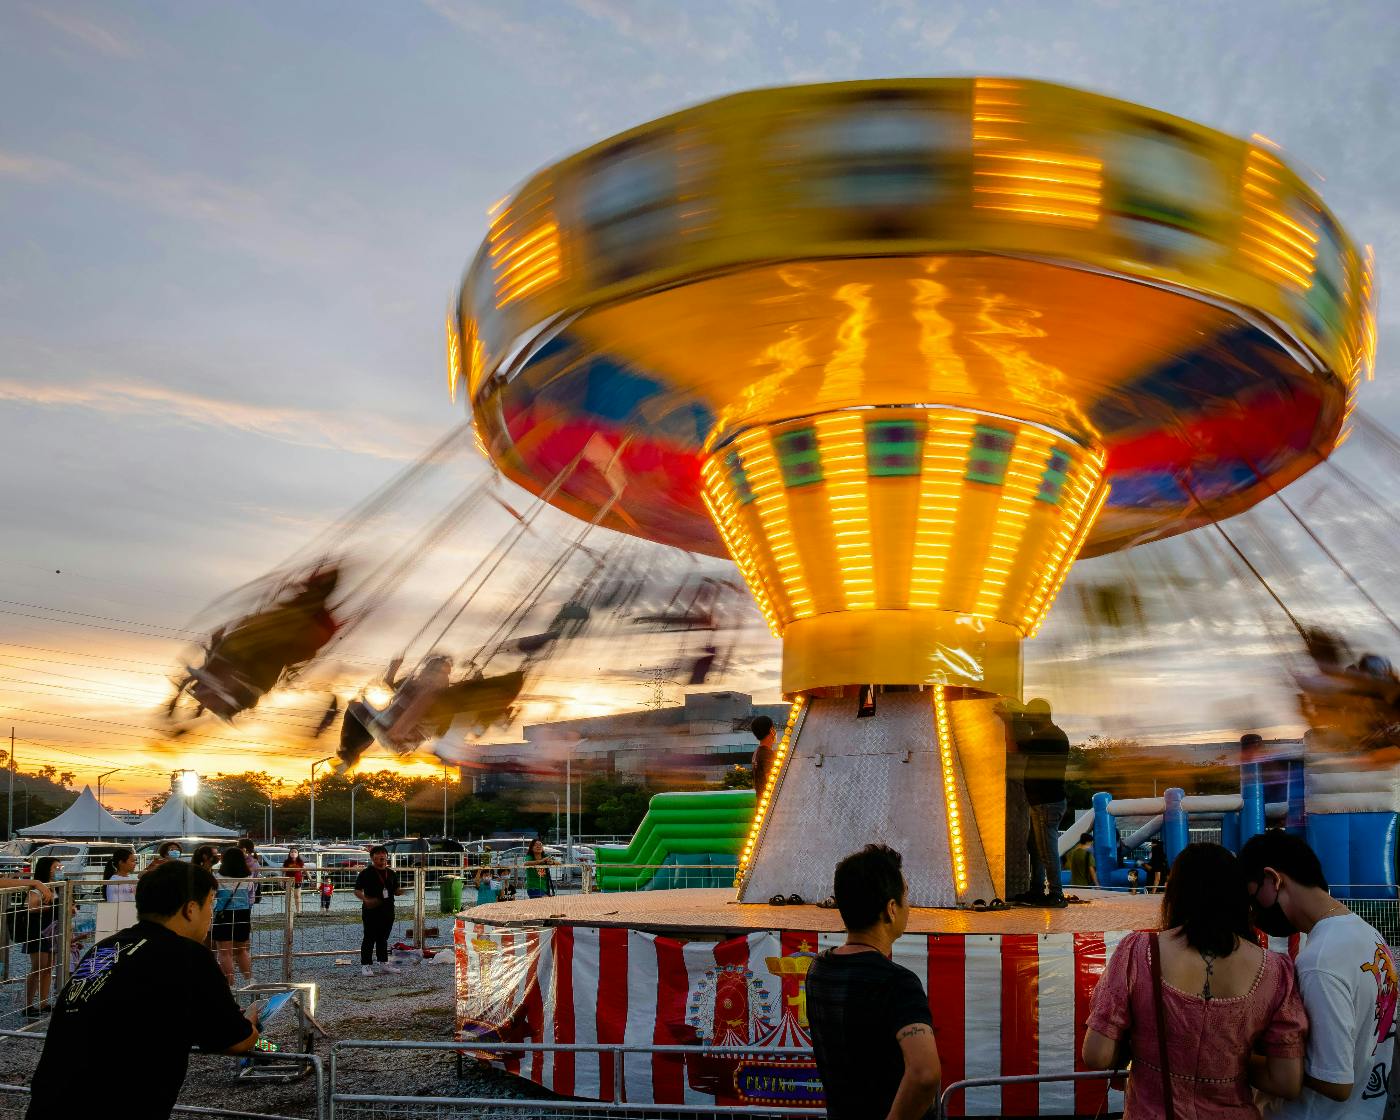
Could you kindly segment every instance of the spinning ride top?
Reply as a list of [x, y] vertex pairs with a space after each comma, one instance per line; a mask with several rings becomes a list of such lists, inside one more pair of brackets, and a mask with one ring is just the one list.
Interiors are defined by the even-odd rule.
[[734, 559], [783, 650], [783, 691], [795, 701], [741, 861], [740, 898], [827, 894], [836, 858], [877, 839], [901, 848], [915, 905], [962, 905], [1006, 893], [1006, 749], [999, 704], [1021, 696], [1021, 640], [1034, 635], [1075, 560], [1170, 536], [1247, 509], [1321, 461], [1337, 446], [1374, 347], [1371, 262], [1267, 140], [1243, 141], [1137, 106], [1045, 83], [980, 78], [801, 86], [726, 97], [637, 128], [539, 172], [498, 206], [448, 319], [449, 386], [467, 396], [481, 448], [508, 477], [538, 494], [578, 461], [549, 500], [579, 517], [646, 538]]

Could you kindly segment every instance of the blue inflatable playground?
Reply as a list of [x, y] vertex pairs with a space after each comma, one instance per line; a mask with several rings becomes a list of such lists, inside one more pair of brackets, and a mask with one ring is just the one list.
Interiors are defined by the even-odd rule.
[[[1219, 830], [1220, 843], [1235, 852], [1251, 837], [1270, 827], [1281, 827], [1304, 838], [1318, 854], [1333, 894], [1340, 899], [1397, 899], [1397, 815], [1390, 774], [1342, 773], [1307, 774], [1302, 758], [1242, 765], [1239, 795], [1189, 795], [1179, 788], [1167, 789], [1161, 797], [1116, 799], [1107, 791], [1094, 794], [1091, 811], [1085, 813], [1061, 836], [1062, 855], [1090, 828], [1099, 885], [1127, 889], [1146, 884], [1147, 869], [1140, 851], [1154, 839], [1161, 839], [1169, 864], [1191, 840], [1193, 830]], [[1120, 819], [1146, 817], [1146, 823], [1125, 837], [1120, 830]]]

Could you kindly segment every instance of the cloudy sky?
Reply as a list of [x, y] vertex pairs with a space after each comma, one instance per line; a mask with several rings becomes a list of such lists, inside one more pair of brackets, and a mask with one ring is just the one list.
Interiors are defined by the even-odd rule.
[[[906, 75], [1012, 74], [1083, 85], [1239, 134], [1264, 133], [1322, 179], [1325, 198], [1358, 240], [1376, 246], [1382, 290], [1380, 374], [1362, 402], [1383, 424], [1400, 426], [1388, 359], [1400, 342], [1394, 291], [1400, 254], [1400, 9], [1392, 3], [993, 3], [549, 0], [364, 3], [12, 3], [0, 9], [0, 363], [0, 506], [0, 731], [14, 723], [23, 764], [48, 758], [86, 781], [116, 765], [115, 802], [135, 804], [177, 765], [224, 771], [265, 766], [296, 780], [325, 749], [285, 734], [275, 719], [169, 746], [154, 730], [167, 672], [212, 599], [269, 567], [416, 456], [457, 419], [443, 388], [441, 313], [494, 201], [537, 166], [643, 120], [716, 95], [760, 85]], [[1267, 635], [1170, 615], [1203, 610], [1191, 594], [1169, 597], [1147, 628], [1087, 648], [1069, 610], [1027, 672], [1032, 685], [1061, 688], [1078, 732], [1210, 733], [1228, 727], [1234, 700], [1264, 695], [1272, 650]], [[637, 685], [590, 686], [583, 674], [559, 683], [551, 711], [591, 712], [643, 702]], [[1363, 541], [1352, 533], [1340, 494], [1314, 486], [1315, 513], [1358, 552], [1384, 561], [1385, 516]], [[773, 699], [775, 646], [759, 636], [745, 641], [739, 683]], [[415, 591], [422, 603], [508, 521], [490, 516]], [[1277, 548], [1280, 571], [1310, 570], [1319, 558], [1261, 521], [1251, 531]], [[1200, 578], [1210, 560], [1204, 548], [1177, 546], [1156, 563]], [[1375, 621], [1341, 590], [1320, 599], [1364, 629]], [[394, 652], [389, 630], [354, 650], [366, 666]], [[446, 487], [469, 487], [485, 470], [464, 456]], [[1108, 559], [1101, 579], [1132, 580], [1139, 569]], [[1272, 699], [1258, 722], [1287, 724]]]

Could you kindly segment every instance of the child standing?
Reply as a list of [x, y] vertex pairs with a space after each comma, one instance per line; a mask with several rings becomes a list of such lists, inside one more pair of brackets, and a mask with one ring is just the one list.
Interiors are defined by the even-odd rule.
[[323, 878], [319, 886], [320, 905], [321, 911], [328, 911], [331, 907], [332, 897], [334, 889], [333, 885], [329, 878]]

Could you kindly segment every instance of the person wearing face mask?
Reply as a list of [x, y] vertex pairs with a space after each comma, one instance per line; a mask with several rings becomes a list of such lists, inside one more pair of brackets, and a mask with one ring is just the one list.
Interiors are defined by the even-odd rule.
[[1301, 931], [1307, 938], [1295, 961], [1300, 988], [1310, 1025], [1305, 1058], [1303, 1091], [1297, 1100], [1284, 1103], [1270, 1115], [1271, 1120], [1377, 1120], [1383, 1116], [1391, 1071], [1399, 987], [1395, 965], [1383, 935], [1331, 896], [1318, 856], [1302, 839], [1281, 830], [1271, 830], [1250, 839], [1241, 849], [1239, 860], [1251, 899], [1255, 927], [1280, 938]]

